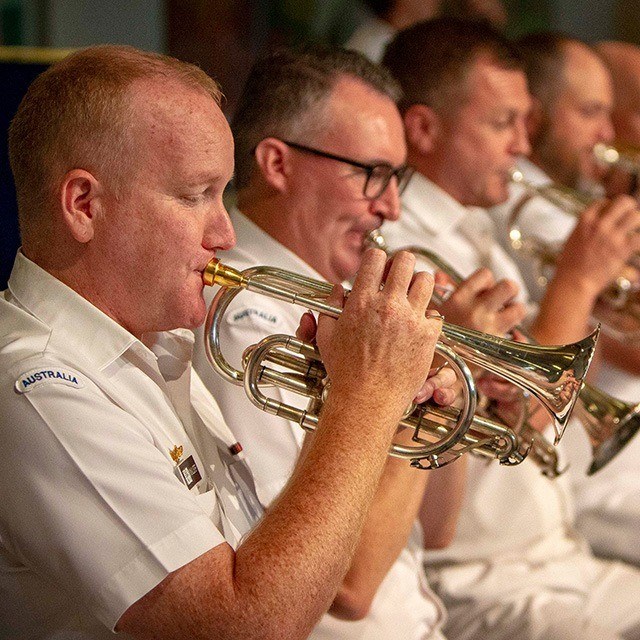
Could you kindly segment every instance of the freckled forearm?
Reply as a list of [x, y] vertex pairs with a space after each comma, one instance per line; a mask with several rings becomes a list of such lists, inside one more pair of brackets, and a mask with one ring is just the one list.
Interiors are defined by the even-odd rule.
[[[247, 594], [260, 609], [272, 616], [280, 614], [290, 620], [299, 617], [299, 625], [311, 616], [315, 620], [329, 608], [341, 581], [350, 566], [363, 525], [386, 461], [386, 441], [390, 437], [374, 427], [370, 437], [379, 442], [362, 442], [362, 410], [353, 411], [340, 405], [335, 406], [325, 405], [322, 419], [331, 424], [330, 428], [318, 431], [290, 481], [263, 521], [237, 551], [235, 583], [239, 594]], [[255, 582], [255, 574], [265, 576], [259, 587]]]

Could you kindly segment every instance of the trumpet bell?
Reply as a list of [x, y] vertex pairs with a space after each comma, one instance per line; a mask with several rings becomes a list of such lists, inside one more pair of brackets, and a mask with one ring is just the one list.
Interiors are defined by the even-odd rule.
[[[588, 336], [579, 342], [562, 346], [545, 347], [493, 337], [489, 342], [486, 334], [446, 324], [443, 328], [443, 341], [452, 340], [458, 353], [464, 358], [510, 380], [520, 387], [531, 391], [553, 416], [555, 431], [555, 445], [559, 442], [565, 430], [593, 356], [599, 333], [599, 326]], [[409, 246], [402, 249], [410, 252], [432, 264], [435, 268], [447, 274], [457, 285], [463, 280], [454, 268], [433, 252], [423, 247]], [[389, 253], [389, 248], [383, 236], [377, 229], [368, 235], [368, 243]], [[434, 291], [434, 300], [440, 304], [443, 297]], [[473, 338], [478, 340], [478, 349], [474, 351]]]
[[591, 475], [595, 473], [603, 467], [622, 450], [640, 429], [640, 405], [636, 405], [633, 411], [633, 415], [630, 415], [625, 419], [619, 423], [618, 428], [609, 438], [594, 448], [592, 463], [587, 473]]
[[[576, 413], [591, 442], [593, 451], [592, 461], [588, 474], [593, 474], [607, 464], [630, 441], [640, 428], [640, 406], [623, 402], [588, 384], [583, 384], [575, 406]], [[518, 427], [514, 429], [520, 438], [532, 442], [530, 455], [533, 461], [541, 467], [543, 474], [551, 478], [561, 475], [557, 453], [541, 434], [537, 433], [527, 422], [526, 399], [523, 398], [523, 416]], [[447, 274], [456, 285], [462, 282], [462, 277], [450, 264], [428, 249], [418, 246], [410, 246], [402, 249], [411, 252]], [[391, 253], [385, 239], [376, 229], [369, 236], [368, 240], [370, 244]], [[530, 342], [535, 343], [534, 339], [521, 327], [516, 327]], [[440, 305], [444, 299], [434, 291], [433, 299]]]
[[577, 409], [576, 414], [585, 428], [593, 449], [593, 456], [588, 475], [592, 475], [602, 468], [624, 448], [640, 429], [640, 404], [626, 403], [609, 395], [602, 391], [593, 387], [585, 387], [581, 394], [581, 403]]
[[[593, 355], [599, 330], [575, 344], [556, 347], [537, 346], [513, 341], [449, 324], [444, 322], [440, 342], [449, 347], [462, 358], [491, 371], [530, 392], [539, 399], [554, 419], [557, 441], [562, 436]], [[332, 285], [273, 267], [256, 267], [240, 272], [213, 259], [205, 269], [204, 280], [206, 284], [216, 284], [233, 289], [245, 289], [257, 292], [335, 317], [340, 316], [341, 310], [326, 303], [326, 299], [332, 290]], [[208, 320], [206, 335], [213, 322]], [[215, 335], [215, 326], [211, 330]]]
[[557, 444], [563, 435], [583, 384], [584, 379], [593, 357], [600, 329], [596, 328], [592, 334], [575, 343], [562, 346], [541, 346], [495, 337], [488, 341], [485, 334], [451, 325], [445, 325], [442, 330], [443, 342], [457, 345], [455, 349], [460, 356], [496, 374], [533, 393], [553, 417]]

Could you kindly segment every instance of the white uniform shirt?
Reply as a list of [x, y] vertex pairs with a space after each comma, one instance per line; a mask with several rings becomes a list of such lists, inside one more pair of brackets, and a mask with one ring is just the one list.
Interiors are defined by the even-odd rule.
[[[636, 436], [606, 467], [591, 477], [585, 475], [591, 456], [591, 448], [584, 433], [575, 429], [568, 429], [565, 435], [565, 448], [571, 462], [570, 471], [576, 497], [577, 527], [587, 538], [596, 552], [606, 557], [619, 558], [640, 565], [640, 437]], [[575, 227], [575, 219], [537, 196], [523, 208], [520, 227], [524, 233], [533, 233], [556, 245], [562, 245]], [[616, 398], [633, 403], [640, 402], [640, 378], [603, 361], [594, 384]], [[508, 203], [492, 209], [489, 213], [503, 232], [500, 237], [506, 241], [506, 225], [512, 210], [524, 192], [522, 187], [513, 185]], [[552, 181], [542, 170], [525, 159], [517, 162], [526, 179], [536, 184], [548, 184]], [[509, 248], [511, 254], [535, 287], [535, 269], [531, 261]], [[538, 286], [535, 290], [538, 297], [543, 294], [544, 289]]]
[[[611, 640], [619, 638], [618, 632], [639, 629], [640, 573], [625, 566], [596, 560], [573, 526], [572, 496], [566, 475], [550, 482], [529, 459], [514, 467], [502, 467], [496, 463], [471, 456], [468, 466], [467, 485], [454, 542], [444, 550], [426, 552], [427, 575], [448, 608], [450, 620], [444, 631], [448, 638], [458, 640], [500, 640], [517, 637], [521, 640]], [[492, 238], [484, 235], [480, 243], [464, 222], [479, 211], [466, 209], [421, 175], [415, 174], [404, 195], [400, 221], [384, 225], [383, 232], [393, 250], [410, 244], [425, 246], [440, 254], [466, 277], [481, 266], [490, 266], [497, 277], [508, 277], [520, 283], [516, 268]]]
[[[422, 554], [421, 543], [416, 526], [410, 545], [403, 550], [379, 588], [367, 618], [357, 622], [342, 621], [328, 614], [323, 617], [311, 636], [315, 640], [327, 638], [383, 640], [401, 638], [409, 640], [433, 637], [444, 618], [441, 604], [427, 586], [421, 564]], [[194, 355], [194, 367], [218, 401], [227, 422], [241, 440], [252, 464], [258, 493], [265, 504], [277, 496], [289, 478], [301, 448], [304, 431], [297, 425], [260, 411], [246, 397], [243, 390], [221, 379], [211, 368], [202, 349], [203, 338], [200, 330]], [[237, 368], [240, 355], [246, 347], [273, 333], [294, 334], [304, 309], [254, 293], [242, 292], [230, 305], [221, 328], [221, 348], [230, 363]], [[238, 211], [233, 209], [231, 217], [237, 236], [237, 247], [222, 256], [223, 262], [240, 269], [261, 265], [276, 266], [319, 279], [323, 279], [299, 258], [276, 241]], [[266, 389], [265, 393], [281, 401], [293, 401], [299, 406], [305, 406], [306, 400], [291, 394]]]
[[[233, 456], [227, 449], [236, 441], [224, 423], [215, 402], [196, 375], [191, 376], [190, 360], [194, 336], [186, 330], [144, 336], [145, 345], [90, 303], [19, 253], [7, 288], [0, 300], [0, 435], [5, 453], [0, 471], [0, 638], [106, 638], [125, 610], [175, 570], [225, 541], [235, 547], [260, 512], [256, 496], [250, 494], [251, 477], [241, 455]], [[182, 447], [182, 472], [170, 454], [175, 447]]]
[[358, 51], [374, 62], [379, 62], [382, 60], [386, 46], [396, 33], [395, 29], [388, 23], [372, 15], [364, 21], [354, 32], [344, 46], [348, 49], [352, 49]]

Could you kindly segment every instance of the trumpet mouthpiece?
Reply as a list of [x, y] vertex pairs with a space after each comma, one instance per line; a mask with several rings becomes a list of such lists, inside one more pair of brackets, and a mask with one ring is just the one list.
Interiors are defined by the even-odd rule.
[[203, 280], [206, 286], [211, 286], [216, 285], [234, 288], [243, 287], [246, 283], [246, 279], [241, 272], [233, 268], [223, 264], [217, 259], [213, 258], [206, 266], [203, 273]]

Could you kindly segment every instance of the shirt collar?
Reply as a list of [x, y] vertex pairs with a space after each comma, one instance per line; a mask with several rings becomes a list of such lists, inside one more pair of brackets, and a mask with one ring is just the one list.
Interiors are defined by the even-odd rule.
[[438, 236], [442, 234], [446, 234], [459, 225], [469, 214], [469, 209], [461, 204], [437, 185], [421, 174], [417, 172], [413, 175], [402, 196], [402, 215], [407, 215], [421, 226], [432, 236]]
[[11, 294], [20, 305], [49, 328], [49, 336], [47, 348], [70, 359], [83, 362], [102, 370], [131, 348], [140, 356], [151, 362], [155, 362], [157, 358], [153, 351], [154, 345], [170, 337], [184, 343], [187, 350], [193, 343], [192, 332], [181, 330], [143, 335], [145, 344], [79, 294], [18, 251], [8, 285]]
[[[254, 265], [269, 265], [295, 272], [308, 277], [324, 280], [314, 269], [289, 249], [277, 241], [235, 207], [230, 210], [230, 217], [236, 234], [237, 244], [231, 252], [230, 257], [235, 253], [244, 257]], [[220, 257], [224, 263], [224, 254]]]

